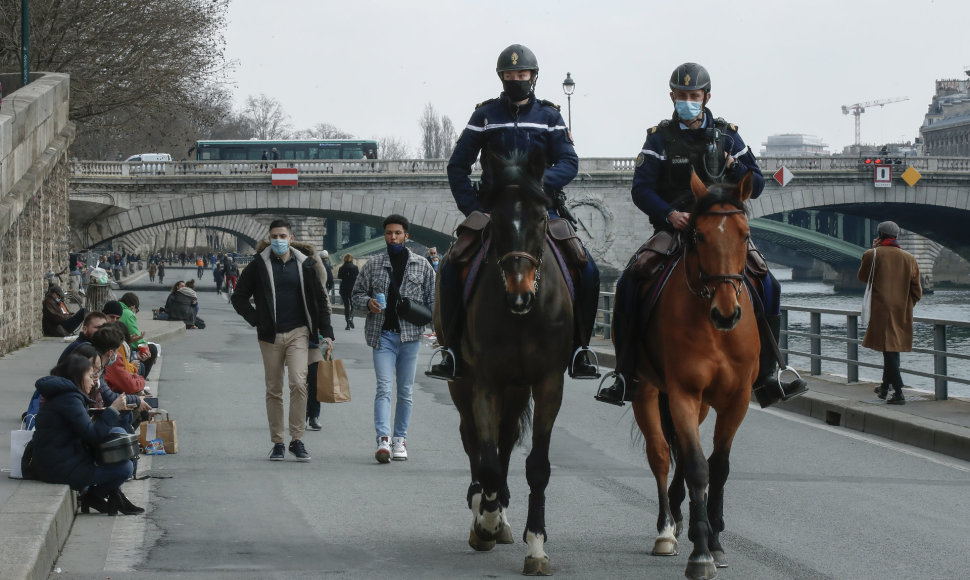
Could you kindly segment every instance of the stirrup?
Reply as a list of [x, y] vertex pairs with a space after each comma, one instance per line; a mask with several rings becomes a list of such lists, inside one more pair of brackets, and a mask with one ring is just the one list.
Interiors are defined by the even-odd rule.
[[[781, 394], [781, 401], [787, 401], [803, 394], [809, 390], [807, 384], [797, 371], [792, 367], [787, 365], [783, 368], [779, 367], [776, 373], [776, 381]], [[784, 384], [781, 380], [781, 376], [783, 372], [789, 372], [795, 375], [795, 380], [790, 384], [794, 384], [800, 382], [802, 386], [800, 389], [793, 393], [789, 394], [785, 392]]]
[[[598, 358], [595, 352], [587, 346], [579, 346], [574, 352], [569, 367], [569, 374], [571, 378], [583, 380], [594, 380], [600, 377]], [[583, 375], [577, 376], [574, 374], [576, 361], [582, 352], [589, 352], [592, 356], [593, 361], [592, 365], [597, 369], [593, 375]]]
[[[443, 380], [454, 380], [460, 378], [457, 373], [458, 361], [457, 357], [452, 349], [443, 346], [439, 346], [433, 351], [429, 360], [428, 367], [424, 374], [428, 377]], [[453, 363], [453, 376], [449, 376], [433, 373], [433, 361], [436, 354], [441, 354], [441, 362], [444, 363], [447, 356], [450, 356]]]
[[[625, 377], [621, 374], [614, 370], [613, 372], [604, 376], [600, 383], [597, 393], [594, 397], [595, 400], [618, 406], [625, 406], [626, 393], [627, 389]], [[603, 397], [601, 393], [604, 389], [603, 384], [611, 378], [618, 378], [623, 387], [623, 394], [619, 402]]]

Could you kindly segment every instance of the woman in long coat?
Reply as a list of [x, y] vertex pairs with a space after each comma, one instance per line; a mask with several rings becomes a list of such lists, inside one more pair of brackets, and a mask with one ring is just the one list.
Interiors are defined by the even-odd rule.
[[913, 307], [922, 295], [919, 268], [914, 257], [900, 248], [897, 239], [899, 232], [898, 225], [890, 221], [881, 223], [877, 227], [878, 237], [873, 242], [873, 248], [864, 253], [858, 275], [860, 281], [866, 283], [872, 271], [871, 313], [870, 319], [862, 345], [884, 353], [884, 364], [882, 382], [874, 391], [884, 400], [891, 386], [895, 392], [887, 404], [905, 404], [902, 392], [903, 383], [900, 372], [900, 352], [912, 351], [913, 327]]

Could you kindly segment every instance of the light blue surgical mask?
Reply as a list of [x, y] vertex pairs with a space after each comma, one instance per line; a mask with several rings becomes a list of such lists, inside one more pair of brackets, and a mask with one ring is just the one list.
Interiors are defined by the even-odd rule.
[[275, 255], [280, 256], [286, 254], [289, 248], [289, 241], [285, 239], [275, 239], [271, 240], [271, 249]]
[[697, 101], [691, 101], [677, 100], [675, 103], [675, 109], [679, 118], [684, 121], [691, 121], [700, 115], [703, 106], [701, 102]]
[[387, 244], [389, 254], [394, 255], [400, 254], [404, 249], [404, 244]]

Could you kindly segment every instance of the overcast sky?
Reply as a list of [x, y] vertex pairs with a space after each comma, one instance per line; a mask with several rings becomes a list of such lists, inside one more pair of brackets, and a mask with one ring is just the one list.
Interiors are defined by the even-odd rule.
[[771, 134], [804, 133], [821, 137], [833, 153], [854, 141], [854, 117], [841, 113], [841, 105], [898, 97], [910, 100], [867, 109], [861, 118], [863, 144], [915, 139], [939, 78], [966, 78], [963, 67], [970, 64], [970, 43], [967, 38], [970, 4], [964, 0], [917, 0], [778, 2], [745, 0], [631, 1], [554, 0], [532, 1], [411, 0], [407, 2], [332, 0], [233, 0], [229, 13], [228, 56], [237, 63], [233, 78], [238, 105], [248, 96], [263, 93], [281, 102], [297, 130], [325, 121], [362, 138], [398, 137], [419, 151], [419, 118], [428, 101], [463, 128], [477, 102], [497, 96], [502, 89], [493, 68], [500, 50], [517, 42], [534, 50], [541, 64], [536, 95], [560, 104], [567, 119], [567, 100], [560, 83], [570, 71], [578, 87], [571, 103], [574, 139], [580, 157], [634, 157], [642, 146], [646, 130], [672, 113], [667, 84], [672, 70], [683, 61], [701, 62], [712, 75], [711, 111], [740, 126], [740, 134], [757, 153]]

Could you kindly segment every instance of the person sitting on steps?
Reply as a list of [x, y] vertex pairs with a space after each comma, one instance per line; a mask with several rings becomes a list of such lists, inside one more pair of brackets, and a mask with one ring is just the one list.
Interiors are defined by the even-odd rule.
[[[737, 126], [715, 117], [706, 106], [711, 97], [711, 80], [707, 70], [697, 63], [684, 63], [675, 69], [669, 81], [670, 97], [675, 109], [672, 119], [662, 121], [648, 131], [647, 139], [636, 160], [631, 194], [635, 205], [648, 215], [655, 232], [633, 257], [617, 283], [613, 321], [613, 338], [616, 360], [612, 384], [597, 391], [596, 400], [621, 406], [635, 395], [637, 323], [639, 319], [638, 287], [655, 282], [667, 261], [677, 253], [680, 236], [687, 232], [694, 199], [690, 186], [691, 175], [695, 172], [706, 185], [723, 182], [736, 183], [749, 172], [752, 176], [752, 198], [758, 198], [764, 187], [764, 179], [753, 154], [738, 133]], [[759, 373], [754, 386], [754, 393], [762, 407], [802, 394], [808, 390], [805, 381], [798, 377], [790, 383], [780, 383], [777, 374], [777, 340], [780, 330], [780, 286], [768, 269], [757, 249], [749, 242], [747, 273], [758, 291], [761, 304], [759, 326], [761, 345]]]
[[[458, 229], [458, 238], [438, 265], [439, 317], [435, 325], [442, 360], [425, 373], [429, 377], [446, 380], [457, 379], [462, 367], [460, 348], [463, 317], [461, 273], [463, 265], [456, 262], [473, 255], [480, 246], [482, 229], [487, 222], [487, 209], [481, 206], [482, 193], [488, 191], [492, 180], [485, 152], [505, 157], [517, 150], [527, 153], [530, 148], [541, 148], [547, 163], [542, 185], [556, 206], [549, 208], [551, 235], [559, 245], [572, 244], [573, 253], [562, 252], [567, 264], [573, 267], [577, 276], [575, 310], [575, 350], [568, 370], [573, 378], [594, 379], [600, 377], [594, 353], [588, 347], [597, 311], [599, 292], [599, 274], [595, 264], [566, 220], [574, 221], [566, 207], [563, 189], [578, 173], [578, 159], [571, 136], [559, 111], [559, 106], [536, 98], [534, 91], [539, 69], [535, 54], [525, 46], [515, 44], [504, 49], [498, 57], [496, 72], [504, 88], [499, 97], [479, 103], [459, 138], [447, 168], [449, 183], [458, 208], [468, 217]], [[481, 153], [482, 179], [476, 188], [470, 180], [471, 169]]]

